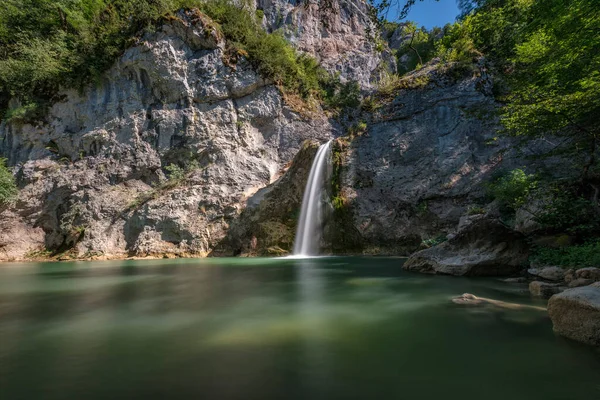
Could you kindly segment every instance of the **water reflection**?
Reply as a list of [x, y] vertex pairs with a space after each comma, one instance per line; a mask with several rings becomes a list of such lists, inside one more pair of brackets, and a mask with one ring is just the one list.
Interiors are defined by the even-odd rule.
[[316, 259], [307, 258], [297, 260], [295, 266], [297, 277], [296, 281], [299, 289], [299, 300], [297, 306], [300, 319], [305, 327], [305, 333], [302, 338], [301, 365], [303, 383], [301, 387], [306, 391], [304, 398], [312, 398], [311, 394], [324, 391], [323, 385], [329, 380], [329, 368], [328, 341], [320, 339], [329, 335], [323, 333], [330, 327], [327, 320], [328, 316], [324, 312], [329, 308], [324, 304], [325, 288], [324, 271], [320, 270]]

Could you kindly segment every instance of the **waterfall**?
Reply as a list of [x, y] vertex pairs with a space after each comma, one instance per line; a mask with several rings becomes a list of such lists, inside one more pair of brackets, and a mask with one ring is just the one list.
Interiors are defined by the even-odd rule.
[[298, 224], [294, 246], [294, 255], [303, 256], [309, 256], [317, 254], [321, 236], [322, 208], [322, 197], [324, 185], [324, 178], [330, 153], [331, 141], [320, 146], [313, 162], [303, 196], [300, 218]]

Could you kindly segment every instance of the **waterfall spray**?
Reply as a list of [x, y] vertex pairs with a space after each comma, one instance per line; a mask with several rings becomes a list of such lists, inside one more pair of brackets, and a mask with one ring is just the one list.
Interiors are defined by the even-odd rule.
[[300, 217], [298, 224], [294, 246], [294, 255], [305, 256], [317, 255], [319, 245], [321, 236], [322, 208], [322, 197], [324, 185], [324, 178], [327, 167], [327, 162], [330, 157], [331, 140], [320, 146], [313, 162], [303, 197]]

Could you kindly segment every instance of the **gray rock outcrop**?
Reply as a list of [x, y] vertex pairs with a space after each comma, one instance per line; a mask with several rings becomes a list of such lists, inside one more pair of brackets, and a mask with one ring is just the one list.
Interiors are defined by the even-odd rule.
[[[233, 66], [224, 61], [224, 41], [199, 13], [189, 11], [170, 20], [154, 33], [147, 34], [123, 54], [96, 86], [91, 86], [81, 92], [66, 89], [49, 111], [45, 123], [36, 125], [3, 122], [0, 126], [0, 153], [15, 168], [21, 190], [16, 206], [0, 212], [0, 258], [19, 259], [29, 253], [46, 249], [61, 251], [71, 248], [74, 256], [112, 257], [158, 255], [166, 253], [206, 255], [224, 238], [230, 222], [238, 216], [248, 198], [278, 177], [282, 168], [291, 160], [306, 139], [326, 140], [336, 133], [326, 117], [306, 118], [287, 106], [278, 89], [256, 73], [243, 57]], [[175, 174], [166, 169], [171, 163], [181, 169]]]
[[527, 273], [534, 277], [539, 278], [550, 281], [559, 282], [563, 281], [565, 277], [565, 270], [559, 267], [551, 266], [552, 267], [534, 268], [527, 269]]
[[588, 279], [595, 282], [600, 281], [600, 268], [593, 267], [590, 267], [586, 268], [581, 268], [575, 271], [575, 277], [578, 279]]
[[386, 71], [395, 71], [395, 59], [388, 49], [379, 49], [374, 39], [377, 31], [370, 18], [367, 3], [363, 0], [320, 1], [316, 0], [299, 1], [285, 0], [256, 0], [256, 7], [264, 12], [264, 23], [270, 31], [281, 31], [288, 40], [300, 51], [313, 55], [330, 72], [338, 74], [343, 81], [357, 81], [364, 89], [371, 89], [379, 79], [380, 75]]
[[600, 284], [596, 283], [592, 285], [567, 290], [550, 298], [548, 305], [548, 311], [553, 324], [554, 331], [561, 335], [577, 341], [596, 346], [600, 346]]
[[236, 220], [232, 221], [226, 237], [215, 249], [211, 255], [233, 254], [247, 256], [284, 255], [291, 252], [304, 191], [313, 160], [320, 143], [316, 141], [307, 141], [295, 157], [287, 171], [274, 183], [258, 191], [246, 202], [247, 206]]
[[481, 219], [477, 221], [460, 231], [446, 242], [426, 250], [415, 253], [404, 263], [403, 268], [407, 270], [427, 273], [464, 276], [492, 276], [511, 275], [521, 270], [528, 257], [528, 247], [521, 234], [511, 230], [499, 222], [494, 220]]

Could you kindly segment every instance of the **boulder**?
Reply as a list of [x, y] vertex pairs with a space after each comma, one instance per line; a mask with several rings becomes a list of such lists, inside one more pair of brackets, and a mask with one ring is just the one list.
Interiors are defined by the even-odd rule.
[[529, 284], [529, 290], [532, 295], [536, 297], [549, 298], [553, 295], [558, 293], [562, 290], [559, 284], [555, 284], [539, 281], [534, 281]]
[[548, 312], [553, 324], [553, 328], [555, 332], [561, 335], [580, 342], [596, 346], [600, 346], [600, 283], [596, 283], [592, 285], [570, 289], [551, 297], [548, 304]]
[[582, 268], [578, 270], [575, 271], [575, 277], [578, 279], [589, 279], [595, 282], [600, 281], [600, 268], [588, 267], [590, 268]]
[[565, 272], [562, 268], [554, 266], [549, 267], [539, 268], [530, 268], [527, 272], [534, 277], [541, 278], [545, 280], [554, 281], [558, 282], [559, 281], [563, 281], [565, 277]]
[[514, 274], [520, 270], [528, 257], [528, 248], [523, 235], [508, 228], [496, 219], [483, 219], [477, 221], [461, 230], [448, 241], [434, 247], [416, 253], [409, 258], [402, 267], [407, 270], [435, 274], [443, 274], [461, 276], [505, 276]]
[[594, 281], [590, 279], [579, 278], [571, 280], [568, 284], [568, 288], [572, 288], [591, 285]]
[[571, 268], [566, 271], [564, 277], [564, 281], [568, 284], [575, 279], [576, 279], [575, 274], [575, 269]]

